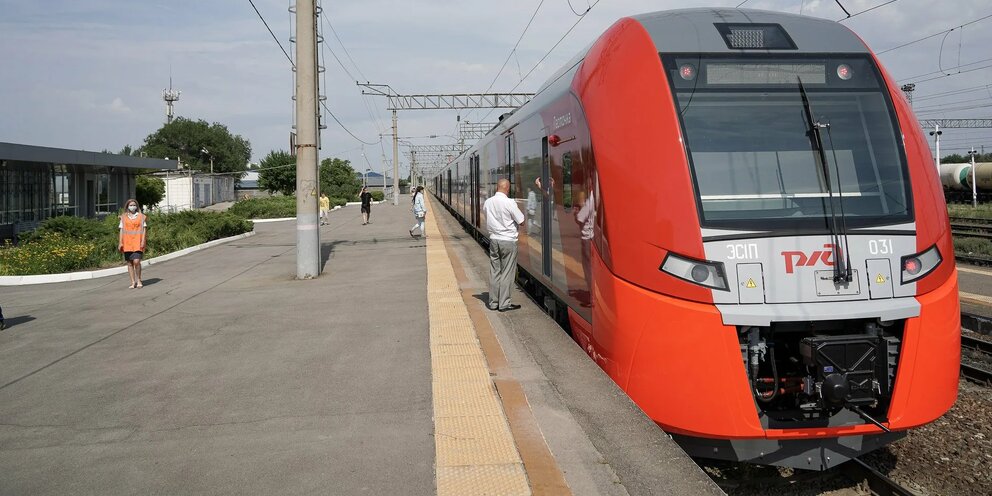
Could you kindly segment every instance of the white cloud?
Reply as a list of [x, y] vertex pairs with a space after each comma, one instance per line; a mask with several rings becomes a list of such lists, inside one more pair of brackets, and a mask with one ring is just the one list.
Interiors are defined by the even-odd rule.
[[113, 113], [130, 113], [131, 109], [127, 106], [126, 106], [124, 102], [120, 97], [116, 97], [106, 108]]

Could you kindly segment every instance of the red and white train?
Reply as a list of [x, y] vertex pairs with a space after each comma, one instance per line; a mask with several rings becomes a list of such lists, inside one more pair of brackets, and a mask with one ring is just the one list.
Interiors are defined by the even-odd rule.
[[824, 470], [897, 439], [907, 430], [935, 420], [951, 407], [957, 395], [960, 333], [957, 276], [943, 192], [924, 135], [898, 87], [863, 41], [841, 24], [816, 18], [745, 9], [691, 9], [644, 14], [621, 19], [541, 87], [530, 102], [504, 117], [487, 136], [430, 180], [434, 194], [483, 239], [487, 224], [481, 207], [500, 177], [511, 179], [512, 195], [527, 217], [519, 239], [519, 279], [544, 291], [548, 305], [567, 321], [575, 339], [627, 394], [691, 455]]

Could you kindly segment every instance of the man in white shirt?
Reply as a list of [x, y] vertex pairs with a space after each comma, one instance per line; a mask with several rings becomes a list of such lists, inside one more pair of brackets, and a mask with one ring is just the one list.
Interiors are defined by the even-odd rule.
[[511, 185], [507, 179], [500, 179], [497, 184], [497, 192], [483, 204], [490, 241], [489, 254], [491, 265], [491, 275], [488, 307], [492, 310], [504, 311], [518, 309], [520, 305], [510, 303], [510, 293], [515, 275], [517, 251], [518, 226], [524, 222], [524, 215], [514, 201], [507, 197]]

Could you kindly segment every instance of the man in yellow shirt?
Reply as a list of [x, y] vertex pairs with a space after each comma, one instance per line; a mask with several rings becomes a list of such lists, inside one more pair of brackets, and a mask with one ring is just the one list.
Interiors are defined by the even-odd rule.
[[320, 225], [326, 225], [330, 206], [329, 198], [327, 197], [325, 193], [321, 193], [319, 201], [320, 219]]

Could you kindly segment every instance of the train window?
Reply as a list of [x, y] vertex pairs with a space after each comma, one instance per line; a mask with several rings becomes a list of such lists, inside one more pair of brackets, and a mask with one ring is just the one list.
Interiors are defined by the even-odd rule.
[[508, 135], [506, 138], [506, 177], [510, 182], [510, 191], [508, 195], [509, 198], [513, 198], [514, 186], [513, 165], [515, 156], [514, 152], [513, 139], [513, 135]]
[[571, 152], [567, 152], [562, 155], [562, 164], [563, 176], [562, 180], [563, 192], [563, 206], [566, 210], [571, 209], [573, 205], [572, 190], [572, 159]]
[[[816, 121], [830, 126], [822, 129], [827, 166], [826, 176], [807, 133], [809, 128], [798, 83], [785, 85], [780, 74], [748, 76], [745, 84], [700, 85], [675, 91], [681, 110], [681, 118], [703, 223], [707, 227], [754, 229], [822, 229], [830, 212], [843, 210], [849, 228], [907, 222], [912, 220], [908, 174], [891, 103], [878, 81], [865, 84], [866, 73], [879, 78], [866, 59], [854, 63], [863, 73], [854, 84], [836, 78], [834, 70], [825, 72], [829, 79], [825, 84], [807, 86], [808, 101]], [[785, 57], [761, 65], [747, 59], [747, 67], [809, 71], [810, 60]], [[676, 80], [679, 60], [668, 60], [668, 68]], [[722, 58], [720, 63], [731, 66], [738, 60]], [[826, 66], [836, 65], [837, 60], [820, 60]], [[700, 60], [704, 71], [710, 61]], [[842, 62], [851, 65], [850, 56]]]

